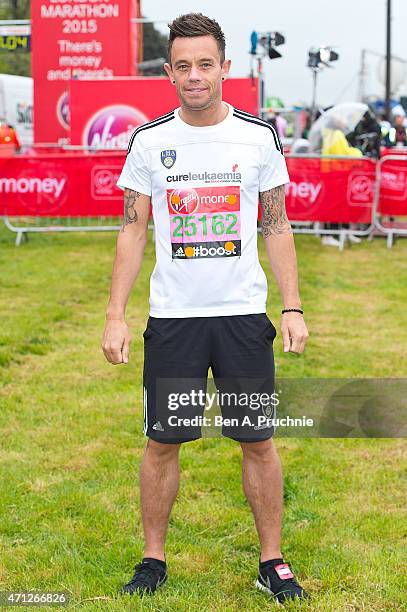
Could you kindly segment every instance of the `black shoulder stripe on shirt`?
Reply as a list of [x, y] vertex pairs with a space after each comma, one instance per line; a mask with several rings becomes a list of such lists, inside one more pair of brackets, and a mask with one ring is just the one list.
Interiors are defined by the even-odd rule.
[[279, 152], [283, 154], [283, 148], [277, 132], [273, 126], [267, 122], [253, 115], [244, 112], [234, 108], [234, 115], [240, 119], [265, 127], [269, 128], [272, 132], [276, 147]]
[[265, 120], [257, 116], [247, 112], [240, 109], [234, 108], [235, 111], [241, 115], [243, 115], [255, 120], [264, 124], [268, 127], [270, 127], [271, 124]]
[[135, 129], [133, 133], [130, 138], [127, 151], [127, 155], [129, 154], [133, 143], [135, 138], [138, 133], [146, 129], [149, 129], [167, 122], [174, 119], [174, 111], [173, 111], [156, 119], [152, 121], [142, 125]]
[[162, 120], [172, 116], [174, 113], [174, 111], [172, 111], [168, 113], [158, 117], [137, 127], [134, 131], [132, 135], [133, 136], [137, 133], [140, 128], [152, 125]]
[[174, 111], [171, 112], [145, 124], [142, 125], [135, 129], [129, 141], [128, 149], [127, 150], [127, 155], [130, 151], [135, 138], [140, 131], [151, 128], [166, 122], [174, 118]]
[[276, 146], [277, 150], [279, 150], [283, 155], [283, 148], [277, 132], [274, 127], [269, 123], [255, 116], [240, 110], [234, 108], [234, 115], [239, 118], [268, 128], [272, 132], [273, 136]]

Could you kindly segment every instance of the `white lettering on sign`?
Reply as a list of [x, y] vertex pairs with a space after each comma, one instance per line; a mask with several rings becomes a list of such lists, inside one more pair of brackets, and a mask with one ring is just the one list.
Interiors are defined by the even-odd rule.
[[302, 181], [297, 183], [295, 182], [291, 182], [285, 186], [286, 195], [290, 195], [294, 198], [298, 197], [302, 199], [309, 199], [312, 204], [314, 204], [318, 197], [322, 188], [322, 184], [317, 182], [317, 184], [309, 182]]
[[59, 180], [55, 178], [45, 178], [41, 179], [37, 178], [19, 177], [21, 178], [0, 178], [0, 193], [41, 193], [52, 194], [57, 198], [60, 196], [66, 182], [65, 177]]
[[134, 131], [134, 126], [130, 125], [127, 130], [116, 135], [112, 135], [110, 130], [115, 120], [115, 116], [113, 115], [108, 116], [104, 125], [102, 133], [96, 132], [93, 136], [90, 146], [97, 148], [113, 149], [117, 148], [122, 149], [127, 147], [126, 143], [128, 143], [131, 136]]
[[56, 5], [57, 6], [51, 5], [47, 6], [46, 4], [41, 5], [41, 18], [89, 18], [93, 17], [102, 18], [119, 17], [119, 4], [113, 4], [101, 3], [93, 6], [89, 4], [73, 5], [68, 4]]
[[103, 45], [101, 41], [95, 40], [90, 41], [86, 42], [72, 42], [71, 40], [61, 39], [57, 41], [59, 48], [60, 53], [101, 53], [103, 49]]
[[102, 56], [60, 56], [59, 61], [59, 65], [62, 67], [69, 66], [74, 67], [85, 66], [92, 67], [98, 69], [100, 65], [102, 60]]
[[97, 70], [86, 70], [79, 68], [67, 68], [59, 70], [47, 70], [47, 81], [64, 80], [69, 80], [73, 77], [80, 79], [109, 79], [113, 77], [113, 70], [105, 67], [105, 68]]

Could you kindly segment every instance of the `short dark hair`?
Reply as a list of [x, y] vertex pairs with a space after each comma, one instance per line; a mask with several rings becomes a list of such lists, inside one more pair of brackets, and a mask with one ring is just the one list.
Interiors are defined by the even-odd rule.
[[196, 37], [209, 35], [213, 36], [217, 43], [220, 55], [221, 64], [223, 64], [225, 57], [225, 36], [218, 22], [200, 13], [188, 13], [180, 16], [168, 25], [170, 32], [168, 44], [168, 59], [171, 64], [171, 52], [173, 41], [179, 37]]

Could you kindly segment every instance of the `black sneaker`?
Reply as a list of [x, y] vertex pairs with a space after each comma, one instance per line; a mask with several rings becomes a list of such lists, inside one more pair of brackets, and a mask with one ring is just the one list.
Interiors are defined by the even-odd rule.
[[144, 593], [151, 594], [161, 585], [167, 580], [167, 570], [166, 565], [163, 561], [152, 558], [145, 557], [142, 562], [135, 566], [135, 572], [133, 578], [128, 583], [124, 585], [120, 591], [121, 596], [127, 594], [133, 595], [137, 593], [142, 596]]
[[284, 562], [282, 558], [270, 560], [259, 565], [259, 573], [256, 583], [256, 587], [274, 597], [278, 603], [283, 603], [288, 600], [301, 599], [305, 599], [309, 597], [308, 593], [302, 588], [296, 580], [289, 564]]

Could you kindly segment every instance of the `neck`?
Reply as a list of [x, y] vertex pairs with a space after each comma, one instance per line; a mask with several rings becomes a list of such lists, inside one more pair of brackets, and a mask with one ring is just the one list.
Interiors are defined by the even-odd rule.
[[220, 100], [219, 101], [207, 108], [202, 110], [192, 110], [182, 105], [179, 114], [181, 119], [185, 122], [193, 126], [200, 127], [210, 126], [219, 123], [225, 119], [228, 113], [228, 106]]

